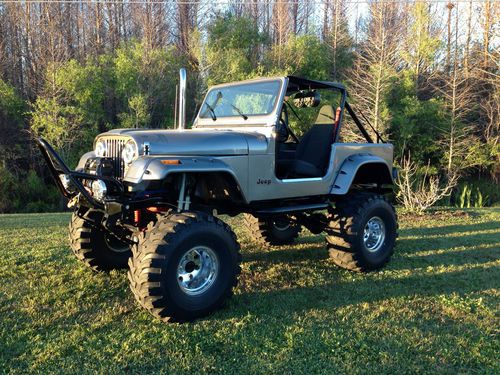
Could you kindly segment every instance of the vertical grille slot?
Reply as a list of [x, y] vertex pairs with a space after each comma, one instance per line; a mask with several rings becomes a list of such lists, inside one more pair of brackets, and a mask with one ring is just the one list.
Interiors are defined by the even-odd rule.
[[124, 167], [121, 155], [125, 144], [125, 140], [121, 139], [106, 138], [105, 140], [108, 152], [107, 156], [113, 160], [114, 173], [114, 177], [121, 179], [124, 177]]

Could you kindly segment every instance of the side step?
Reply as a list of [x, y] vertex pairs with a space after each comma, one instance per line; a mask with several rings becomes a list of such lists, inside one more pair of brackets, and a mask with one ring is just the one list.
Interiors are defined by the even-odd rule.
[[309, 211], [320, 210], [325, 209], [329, 207], [329, 203], [320, 203], [316, 204], [310, 204], [291, 206], [278, 207], [266, 209], [259, 210], [254, 213], [262, 215], [271, 214], [281, 214], [299, 212], [304, 212]]

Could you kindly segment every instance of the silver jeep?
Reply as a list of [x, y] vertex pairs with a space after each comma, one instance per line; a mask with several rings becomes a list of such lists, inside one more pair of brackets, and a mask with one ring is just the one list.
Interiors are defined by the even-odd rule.
[[[293, 243], [303, 226], [316, 235], [324, 231], [330, 258], [337, 265], [348, 270], [369, 271], [382, 267], [392, 255], [397, 233], [397, 218], [393, 207], [385, 196], [392, 191], [394, 172], [392, 165], [393, 146], [377, 138], [375, 143], [347, 101], [347, 92], [342, 84], [310, 80], [293, 76], [252, 80], [214, 86], [209, 89], [191, 128], [185, 129], [186, 73], [181, 69], [180, 79], [177, 129], [118, 129], [98, 135], [94, 143], [94, 150], [83, 155], [76, 169], [72, 171], [45, 140], [38, 138], [38, 144], [58, 187], [74, 209], [70, 225], [70, 245], [77, 258], [98, 272], [127, 267], [131, 290], [140, 304], [161, 320], [187, 321], [206, 315], [220, 306], [236, 286], [241, 258], [235, 233], [218, 216], [243, 214], [242, 219], [256, 242], [268, 246]], [[343, 119], [347, 113], [366, 141], [362, 143], [343, 143]], [[292, 129], [302, 129], [302, 137], [297, 136]]]

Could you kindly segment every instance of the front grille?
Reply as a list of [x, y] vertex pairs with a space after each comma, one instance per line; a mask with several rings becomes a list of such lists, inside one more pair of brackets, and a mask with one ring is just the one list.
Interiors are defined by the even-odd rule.
[[105, 138], [104, 141], [106, 142], [107, 150], [106, 156], [112, 159], [113, 163], [114, 177], [120, 179], [124, 178], [124, 164], [122, 158], [122, 152], [126, 142], [126, 140], [122, 139]]

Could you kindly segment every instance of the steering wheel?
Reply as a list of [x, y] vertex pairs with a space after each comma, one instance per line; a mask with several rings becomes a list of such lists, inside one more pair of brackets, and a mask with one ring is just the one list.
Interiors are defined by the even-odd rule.
[[289, 130], [285, 119], [281, 118], [280, 117], [278, 124], [276, 128], [276, 138], [277, 142], [283, 143], [287, 141], [289, 137]]
[[286, 124], [289, 136], [291, 136], [293, 143], [294, 143], [298, 144], [300, 141], [298, 138], [289, 126], [289, 120], [288, 111], [287, 107], [290, 106], [290, 108], [299, 121], [301, 121], [301, 120], [287, 101], [285, 101], [284, 104], [283, 109], [285, 116], [286, 120]]
[[288, 119], [289, 119], [286, 104], [284, 104], [282, 110], [282, 111], [277, 127], [276, 131], [277, 135], [276, 134], [277, 141], [282, 143], [286, 142], [289, 138], [291, 136], [295, 144], [299, 142], [298, 139], [291, 129], [290, 130]]

